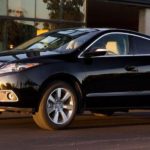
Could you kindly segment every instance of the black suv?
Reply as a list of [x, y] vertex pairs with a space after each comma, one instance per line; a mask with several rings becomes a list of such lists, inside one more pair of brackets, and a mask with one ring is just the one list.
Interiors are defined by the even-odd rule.
[[116, 111], [127, 111], [130, 109], [150, 109], [150, 37], [139, 33], [120, 29], [106, 29], [102, 28], [98, 29], [80, 28], [76, 28], [72, 29], [63, 29], [41, 35], [34, 38], [10, 51], [0, 52], [0, 106], [6, 110], [11, 109], [16, 110], [17, 108], [24, 109], [28, 108], [32, 109], [34, 119], [38, 126], [44, 129], [61, 129], [67, 127], [71, 122], [77, 113], [81, 113], [85, 110], [89, 110], [95, 113], [100, 113], [111, 114]]

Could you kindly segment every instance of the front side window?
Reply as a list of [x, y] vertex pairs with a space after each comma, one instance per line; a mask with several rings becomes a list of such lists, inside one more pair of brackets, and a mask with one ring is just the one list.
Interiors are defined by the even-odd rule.
[[95, 51], [99, 50], [103, 49], [101, 50], [105, 50], [107, 51], [107, 55], [123, 55], [127, 54], [129, 50], [128, 37], [127, 35], [123, 34], [108, 34], [110, 35], [106, 35], [101, 38], [97, 41], [90, 47], [88, 51], [92, 51], [91, 50]]
[[132, 36], [130, 37], [131, 41], [132, 50], [134, 54], [150, 54], [150, 40], [149, 40], [145, 38], [134, 36]]

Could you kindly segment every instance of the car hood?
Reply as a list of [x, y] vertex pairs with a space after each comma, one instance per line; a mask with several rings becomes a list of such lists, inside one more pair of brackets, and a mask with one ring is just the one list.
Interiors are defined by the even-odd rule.
[[57, 55], [60, 54], [52, 51], [50, 51], [46, 50], [48, 51], [31, 50], [33, 51], [21, 50], [13, 50], [11, 51], [12, 50], [8, 51], [0, 52], [0, 66], [4, 63], [9, 62], [22, 60], [34, 58], [42, 56], [50, 56]]

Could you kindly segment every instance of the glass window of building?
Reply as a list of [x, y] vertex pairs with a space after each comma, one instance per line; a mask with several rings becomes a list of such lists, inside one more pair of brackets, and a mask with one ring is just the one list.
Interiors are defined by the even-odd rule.
[[14, 0], [4, 0], [0, 0], [0, 51], [4, 50], [8, 50], [13, 48], [30, 39], [35, 36], [58, 28], [75, 27], [79, 27], [83, 26], [84, 22], [84, 15], [85, 1], [87, 0], [55, 0], [57, 1], [49, 0]]

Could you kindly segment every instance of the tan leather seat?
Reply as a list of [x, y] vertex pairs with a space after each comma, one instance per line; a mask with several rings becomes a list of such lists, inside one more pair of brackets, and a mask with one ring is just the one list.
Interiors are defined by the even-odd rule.
[[109, 41], [108, 43], [107, 41], [106, 48], [106, 49], [114, 53], [115, 54], [119, 55], [118, 45], [116, 41]]

